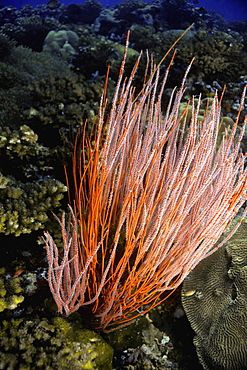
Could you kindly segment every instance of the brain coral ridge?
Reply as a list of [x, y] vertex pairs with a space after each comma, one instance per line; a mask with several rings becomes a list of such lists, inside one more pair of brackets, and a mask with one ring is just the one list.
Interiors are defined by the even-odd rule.
[[184, 282], [182, 292], [182, 303], [190, 323], [196, 334], [194, 341], [199, 359], [205, 370], [242, 370], [246, 369], [247, 359], [247, 329], [246, 325], [247, 317], [247, 232], [247, 220], [245, 219], [238, 230], [226, 245], [200, 263], [189, 275]]

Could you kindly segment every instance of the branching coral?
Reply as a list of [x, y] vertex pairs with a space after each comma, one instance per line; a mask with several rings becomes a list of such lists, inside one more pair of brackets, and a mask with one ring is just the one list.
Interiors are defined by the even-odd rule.
[[[193, 71], [197, 74], [197, 80], [203, 79], [209, 82], [216, 78], [227, 81], [231, 78], [236, 79], [246, 70], [246, 63], [247, 57], [243, 50], [243, 39], [239, 33], [233, 31], [228, 33], [216, 30], [208, 31], [201, 29], [196, 32], [191, 30], [179, 44], [179, 51], [176, 59], [178, 63], [188, 64], [194, 55]], [[164, 52], [166, 51], [182, 31], [178, 30], [170, 30], [164, 32], [162, 36]]]
[[13, 319], [9, 321], [4, 320], [0, 327], [0, 368], [12, 370], [16, 368], [30, 370], [34, 369], [75, 370], [112, 370], [112, 359], [113, 351], [109, 345], [97, 334], [85, 329], [82, 329], [80, 323], [71, 324], [61, 318], [54, 318], [51, 322], [45, 318], [37, 318], [32, 320], [24, 319]]
[[28, 183], [23, 184], [12, 177], [6, 177], [0, 174], [0, 182], [1, 186], [0, 191], [0, 233], [11, 234], [18, 236], [23, 233], [29, 233], [43, 227], [48, 218], [47, 211], [51, 210], [60, 205], [59, 201], [63, 198], [63, 194], [66, 190], [66, 187], [59, 181], [47, 178], [40, 182]]
[[0, 312], [4, 311], [6, 309], [15, 309], [18, 305], [19, 304], [24, 301], [24, 296], [20, 294], [22, 293], [22, 289], [20, 283], [20, 279], [17, 277], [13, 279], [14, 278], [8, 278], [8, 280], [5, 276], [5, 270], [4, 268], [0, 268]]
[[7, 155], [11, 157], [11, 159], [15, 155], [22, 159], [23, 157], [28, 158], [42, 154], [44, 156], [48, 154], [48, 149], [38, 143], [38, 135], [34, 133], [32, 129], [26, 125], [22, 125], [19, 130], [12, 130], [8, 127], [4, 129], [0, 128], [0, 149], [5, 148]]

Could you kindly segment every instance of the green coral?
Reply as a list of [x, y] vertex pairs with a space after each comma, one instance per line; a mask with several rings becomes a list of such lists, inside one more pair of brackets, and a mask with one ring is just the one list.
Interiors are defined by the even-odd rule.
[[29, 233], [44, 227], [44, 223], [48, 220], [47, 210], [48, 211], [60, 205], [60, 201], [63, 197], [63, 193], [68, 189], [62, 183], [57, 180], [49, 179], [45, 179], [41, 182], [29, 183], [24, 184], [16, 180], [12, 177], [6, 177], [0, 173], [0, 182], [1, 186], [0, 191], [0, 233], [11, 234], [18, 236], [23, 233]]
[[[4, 35], [0, 34], [0, 45], [7, 50], [4, 60], [0, 61], [1, 78], [0, 103], [0, 154], [1, 158], [0, 179], [0, 233], [18, 235], [43, 228], [48, 218], [47, 212], [59, 206], [66, 188], [62, 183], [48, 176], [56, 164], [55, 149], [46, 147], [39, 142], [40, 130], [42, 135], [42, 125], [36, 125], [34, 129], [25, 123], [29, 117], [25, 117], [24, 108], [30, 107], [32, 88], [36, 80], [51, 79], [54, 73], [60, 74], [69, 69], [64, 63], [56, 60], [44, 53], [35, 53], [25, 47], [17, 46]], [[51, 133], [47, 133], [44, 140], [55, 137]], [[56, 127], [57, 137], [60, 135]], [[35, 113], [30, 116], [36, 118]]]
[[91, 109], [95, 115], [98, 111], [99, 106], [98, 104], [103, 87], [103, 81], [100, 77], [93, 81], [84, 81], [84, 77], [81, 75], [77, 75], [68, 70], [67, 72], [57, 73], [47, 79], [36, 80], [29, 88], [32, 96], [33, 103], [31, 107], [23, 112], [24, 116], [29, 122], [29, 124], [38, 127], [48, 124], [52, 126], [58, 133], [58, 128], [71, 126], [74, 127], [85, 118], [89, 118]]
[[[119, 74], [119, 70], [124, 51], [124, 46], [118, 43], [113, 42], [101, 36], [92, 34], [88, 29], [78, 31], [79, 37], [79, 50], [77, 54], [73, 60], [73, 64], [76, 70], [78, 70], [82, 72], [86, 78], [91, 78], [93, 74], [105, 75], [108, 65], [111, 65], [111, 69], [110, 76], [116, 81]], [[128, 59], [129, 63], [133, 65], [137, 58], [138, 52], [131, 48], [129, 48], [128, 53]]]
[[[237, 78], [246, 71], [246, 66], [247, 56], [243, 49], [244, 49], [243, 39], [238, 32], [230, 31], [228, 33], [216, 30], [207, 31], [203, 29], [199, 29], [197, 32], [193, 31], [190, 31], [180, 40], [178, 45], [179, 49], [175, 60], [185, 66], [189, 64], [192, 58], [195, 57], [192, 68], [197, 77], [197, 81], [202, 80], [213, 81], [216, 77], [225, 82]], [[173, 43], [183, 31], [181, 30], [172, 30], [163, 32], [162, 36], [163, 40], [163, 53], [166, 52]]]
[[78, 45], [78, 37], [76, 33], [70, 30], [61, 30], [57, 31], [51, 30], [47, 35], [44, 41], [43, 50], [45, 52], [49, 53], [49, 54], [58, 56], [65, 60], [69, 61], [72, 55], [76, 54], [76, 50]]
[[241, 74], [244, 70], [246, 61], [246, 55], [242, 51], [244, 46], [243, 44], [243, 40], [237, 32], [228, 33], [216, 30], [210, 33], [200, 29], [195, 36], [194, 41], [194, 48], [196, 59], [195, 64], [201, 72], [202, 71], [205, 76], [216, 75], [222, 76], [223, 74], [229, 77]]
[[9, 278], [7, 279], [5, 275], [5, 270], [4, 268], [0, 268], [0, 312], [4, 311], [5, 309], [9, 309], [13, 310], [14, 309], [22, 302], [23, 302], [24, 298], [21, 294], [22, 293], [22, 289], [20, 285], [20, 280], [18, 277], [14, 278]]
[[24, 292], [28, 294], [29, 295], [34, 294], [34, 293], [37, 289], [37, 274], [36, 274], [32, 272], [28, 272], [24, 274], [21, 277], [22, 284]]
[[[176, 81], [181, 82], [182, 75], [194, 56], [192, 68], [194, 74], [197, 82], [202, 80], [210, 83], [216, 79], [220, 84], [239, 79], [241, 75], [246, 74], [247, 55], [243, 36], [239, 33], [235, 31], [229, 30], [225, 32], [214, 29], [208, 30], [201, 28], [197, 30], [192, 29], [187, 32], [177, 44], [178, 49], [174, 61], [175, 65], [171, 70], [171, 74]], [[185, 31], [182, 29], [175, 29], [155, 32], [153, 26], [143, 26], [135, 24], [131, 26], [131, 41], [134, 48], [138, 50], [144, 50], [147, 48], [149, 52], [154, 54], [156, 60], [160, 60], [178, 38]], [[177, 72], [177, 76], [173, 75], [173, 70]], [[171, 53], [166, 60], [167, 62], [171, 57]]]
[[55, 318], [49, 321], [45, 318], [38, 319], [13, 319], [10, 321], [3, 321], [0, 328], [0, 368], [7, 368], [10, 370], [18, 368], [27, 370], [36, 369], [57, 370], [55, 369], [71, 370], [84, 370], [88, 369], [103, 370], [112, 370], [113, 349], [97, 334], [81, 327], [80, 323], [71, 323], [61, 318]]
[[19, 44], [24, 45], [31, 48], [36, 51], [41, 51], [43, 42], [48, 32], [53, 29], [57, 29], [60, 25], [58, 20], [51, 16], [42, 17], [41, 15], [34, 15], [28, 16], [27, 13], [23, 16], [17, 17], [15, 21], [9, 22], [2, 25], [1, 30], [2, 32], [18, 42]]
[[[62, 76], [67, 74], [71, 75], [69, 67], [66, 63], [55, 58], [44, 52], [37, 53], [21, 46], [16, 47], [11, 44], [14, 42], [8, 41], [5, 35], [5, 42], [9, 44], [10, 53], [6, 56], [4, 60], [0, 61], [0, 80], [1, 84], [0, 95], [0, 112], [1, 126], [8, 127], [11, 125], [14, 127], [24, 125], [22, 112], [32, 104], [32, 95], [31, 93], [33, 84], [37, 81], [50, 80], [54, 75], [54, 74]], [[1, 46], [1, 37], [4, 38], [4, 36], [0, 32], [0, 48]]]
[[11, 130], [9, 127], [3, 128], [0, 127], [0, 148], [6, 148], [6, 152], [12, 159], [15, 153], [19, 158], [23, 159], [24, 157], [27, 158], [41, 154], [46, 155], [48, 154], [47, 149], [38, 143], [38, 135], [34, 133], [34, 132], [30, 127], [26, 125], [22, 125], [18, 130]]
[[16, 43], [15, 41], [11, 40], [10, 39], [8, 36], [2, 33], [0, 33], [0, 59], [1, 61], [7, 58], [12, 52], [14, 47], [15, 47]]
[[[2, 61], [0, 60], [0, 80], [1, 84], [0, 95], [0, 118], [2, 129], [7, 136], [6, 128], [18, 131], [21, 127], [28, 125], [40, 138], [42, 134], [42, 141], [48, 148], [52, 148], [60, 142], [60, 135], [61, 129], [71, 128], [70, 132], [76, 132], [80, 121], [95, 115], [98, 111], [100, 98], [102, 91], [104, 82], [104, 78], [97, 76], [92, 80], [86, 80], [84, 75], [73, 72], [70, 68], [69, 64], [65, 61], [53, 56], [46, 52], [35, 52], [22, 46], [16, 46], [5, 36], [0, 33], [5, 43], [9, 48], [10, 51]], [[90, 57], [94, 53], [99, 59], [94, 67], [94, 59], [90, 59], [89, 66], [93, 65], [93, 72], [99, 70], [100, 74], [104, 74], [106, 70], [106, 65], [102, 58], [109, 57], [105, 50], [107, 42], [100, 41], [102, 46], [99, 50], [95, 49], [98, 45], [94, 45], [94, 49], [90, 49]], [[58, 33], [54, 31], [55, 35], [62, 35], [63, 42], [68, 38], [69, 43], [65, 43], [66, 47], [73, 44], [74, 49], [78, 38], [75, 32], [61, 29]], [[46, 134], [44, 134], [44, 124], [49, 124], [50, 128], [46, 128]], [[83, 64], [87, 63], [86, 57], [83, 53]], [[111, 50], [112, 45], [109, 41], [107, 50]], [[111, 51], [111, 55], [115, 55], [116, 51]]]

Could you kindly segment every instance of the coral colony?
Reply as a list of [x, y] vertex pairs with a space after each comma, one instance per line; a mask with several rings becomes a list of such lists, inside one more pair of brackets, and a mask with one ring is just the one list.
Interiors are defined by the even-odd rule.
[[[91, 309], [94, 317], [93, 324], [95, 328], [108, 331], [125, 325], [138, 316], [156, 306], [171, 292], [176, 289], [193, 268], [204, 258], [211, 254], [235, 232], [237, 227], [217, 247], [215, 244], [242, 206], [246, 199], [247, 171], [244, 167], [245, 157], [241, 152], [240, 145], [247, 119], [238, 135], [237, 128], [244, 99], [243, 95], [239, 112], [231, 131], [226, 130], [220, 141], [217, 140], [221, 122], [221, 107], [217, 94], [206, 111], [203, 120], [198, 119], [200, 100], [196, 104], [193, 98], [181, 115], [179, 110], [183, 97], [188, 68], [180, 88], [173, 90], [166, 110], [162, 111], [161, 104], [162, 96], [172, 61], [165, 74], [164, 78], [160, 80], [160, 65], [155, 66], [151, 57], [148, 62], [142, 90], [137, 95], [133, 83], [141, 55], [138, 59], [129, 78], [123, 77], [128, 45], [127, 43], [110, 112], [106, 119], [106, 86], [103, 92], [98, 115], [98, 127], [94, 139], [86, 137], [85, 130], [78, 135], [73, 157], [75, 198], [70, 207], [70, 221], [66, 226], [65, 215], [60, 221], [64, 246], [63, 258], [61, 260], [55, 242], [49, 233], [45, 233], [49, 270], [49, 284], [59, 312], [68, 315], [84, 306]], [[190, 123], [186, 123], [190, 103], [192, 107]]]

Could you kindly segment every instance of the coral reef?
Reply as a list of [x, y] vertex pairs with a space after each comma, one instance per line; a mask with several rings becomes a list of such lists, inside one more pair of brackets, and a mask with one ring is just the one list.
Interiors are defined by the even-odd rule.
[[116, 356], [118, 356], [122, 347], [126, 348], [119, 361], [118, 365], [114, 368], [117, 370], [134, 369], [138, 370], [161, 369], [170, 369], [177, 370], [179, 367], [172, 355], [173, 347], [172, 342], [168, 335], [163, 331], [157, 328], [152, 321], [148, 314], [136, 320], [136, 322], [127, 327], [115, 332], [108, 334], [107, 339], [113, 347], [116, 353]]
[[60, 57], [65, 60], [70, 61], [72, 55], [76, 54], [76, 49], [78, 45], [78, 37], [76, 33], [72, 31], [68, 30], [60, 30], [56, 32], [57, 31], [51, 30], [47, 35], [44, 41], [43, 47], [43, 51], [46, 52], [50, 53], [52, 55], [56, 55]]
[[[97, 114], [107, 66], [111, 66], [107, 98], [110, 106], [113, 87], [117, 79], [127, 30], [131, 30], [129, 54], [127, 59], [126, 76], [132, 68], [137, 52], [148, 49], [156, 61], [160, 60], [176, 39], [190, 23], [194, 22], [194, 26], [177, 45], [177, 53], [162, 103], [165, 107], [172, 88], [180, 82], [186, 68], [192, 57], [196, 57], [188, 79], [185, 100], [180, 107], [181, 114], [193, 94], [202, 94], [200, 114], [204, 115], [211, 98], [217, 89], [221, 93], [223, 86], [227, 84], [222, 104], [223, 113], [221, 130], [230, 125], [239, 108], [242, 91], [247, 81], [247, 22], [227, 22], [219, 16], [184, 0], [138, 1], [124, 1], [111, 7], [104, 8], [96, 0], [88, 0], [81, 4], [71, 4], [65, 7], [60, 1], [53, 7], [43, 3], [35, 7], [26, 4], [20, 9], [0, 6], [0, 220], [0, 232], [3, 266], [0, 270], [0, 302], [1, 320], [6, 319], [2, 327], [0, 343], [0, 367], [11, 369], [20, 365], [24, 368], [68, 369], [97, 368], [107, 369], [107, 365], [101, 365], [93, 358], [95, 351], [90, 345], [102, 341], [94, 334], [90, 334], [85, 345], [65, 334], [72, 329], [81, 341], [80, 331], [61, 319], [50, 321], [45, 318], [38, 319], [33, 312], [38, 309], [43, 310], [46, 304], [47, 285], [44, 278], [46, 264], [42, 242], [37, 240], [38, 234], [40, 239], [41, 229], [47, 229], [56, 234], [57, 225], [50, 213], [56, 207], [61, 207], [55, 213], [60, 214], [66, 203], [61, 201], [65, 192], [63, 164], [69, 164], [73, 142], [77, 129], [85, 119], [89, 119], [90, 131], [97, 121]], [[121, 368], [142, 369], [156, 369], [166, 365], [176, 369], [176, 364], [169, 365], [165, 357], [169, 351], [172, 342], [164, 343], [165, 334], [150, 327], [150, 338], [147, 333], [148, 329], [137, 327], [136, 331], [143, 341], [130, 344], [124, 353], [125, 344], [120, 340], [121, 346], [116, 350]], [[25, 267], [26, 273], [14, 278], [9, 277], [15, 267]], [[133, 330], [127, 333], [134, 343], [137, 336]], [[102, 351], [106, 351], [109, 364], [111, 360], [109, 348], [102, 346]], [[145, 62], [139, 66], [140, 76], [145, 69]], [[243, 150], [247, 151], [247, 134], [243, 143]], [[29, 318], [15, 319], [22, 313], [24, 317], [28, 311]], [[33, 295], [38, 288], [39, 302]], [[135, 81], [138, 90], [139, 86], [138, 74]], [[117, 341], [123, 332], [119, 331]], [[188, 116], [192, 113], [189, 105]], [[247, 104], [242, 111], [247, 112]], [[232, 256], [234, 251], [229, 249]], [[241, 114], [240, 125], [243, 119]]]
[[[239, 79], [242, 74], [245, 74], [247, 57], [246, 51], [244, 51], [243, 37], [238, 33], [234, 31], [230, 31], [226, 32], [215, 30], [194, 29], [189, 31], [179, 42], [179, 49], [176, 55], [175, 62], [175, 70], [178, 71], [178, 66], [187, 66], [194, 56], [195, 58], [192, 67], [192, 72], [196, 77], [196, 81], [206, 81], [211, 84], [216, 78], [220, 84]], [[183, 30], [175, 29], [177, 30], [168, 30], [161, 32], [152, 34], [150, 29], [151, 52], [152, 50], [157, 58], [161, 58], [181, 34]], [[140, 31], [140, 26], [134, 26], [134, 42], [138, 50], [144, 42], [144, 38], [147, 33], [147, 28], [144, 32], [144, 35], [139, 40], [137, 36]], [[147, 41], [149, 39], [146, 35]]]
[[[245, 219], [238, 230], [224, 247], [220, 248], [216, 253], [203, 260], [190, 274], [184, 281], [182, 292], [182, 298], [183, 306], [193, 329], [196, 334], [194, 341], [199, 359], [205, 369], [210, 370], [222, 369], [229, 370], [233, 369], [240, 370], [245, 368], [247, 360], [246, 341], [247, 337], [246, 326], [246, 316], [247, 294], [246, 286], [247, 276], [246, 270], [247, 262], [247, 244], [246, 240], [247, 232], [247, 222]], [[230, 227], [233, 228], [234, 224]]]
[[71, 23], [75, 24], [79, 23], [80, 24], [92, 24], [98, 16], [102, 8], [100, 3], [94, 0], [87, 0], [82, 4], [71, 4], [67, 7], [65, 9], [62, 14], [59, 18], [59, 21], [64, 24], [71, 24]]
[[43, 19], [40, 15], [33, 15], [29, 17], [22, 17], [17, 19], [15, 23], [5, 23], [2, 27], [1, 31], [13, 39], [17, 41], [17, 43], [27, 47], [29, 47], [33, 50], [37, 51], [41, 51], [44, 40], [48, 32], [51, 30], [57, 29], [60, 23], [52, 18], [47, 18]]
[[4, 60], [0, 61], [1, 75], [0, 80], [1, 84], [0, 95], [0, 111], [1, 125], [4, 127], [17, 127], [26, 122], [21, 121], [22, 117], [23, 111], [32, 105], [32, 101], [31, 90], [34, 83], [38, 81], [47, 80], [51, 79], [55, 73], [58, 75], [66, 75], [66, 73], [71, 74], [68, 66], [62, 61], [56, 59], [45, 53], [37, 53], [21, 46], [17, 47], [13, 46], [13, 42], [7, 38], [7, 36], [2, 35], [0, 40], [6, 51]]
[[3, 61], [10, 56], [13, 50], [16, 45], [16, 43], [15, 41], [10, 39], [9, 37], [2, 33], [0, 33], [0, 59], [1, 63]]
[[[84, 30], [84, 32], [80, 32], [78, 51], [72, 60], [73, 68], [77, 73], [82, 73], [86, 79], [90, 79], [93, 87], [96, 80], [97, 82], [97, 77], [100, 76], [105, 75], [106, 70], [108, 65], [111, 65], [110, 76], [115, 82], [117, 80], [120, 66], [124, 50], [124, 46], [120, 44], [106, 39], [99, 36], [89, 34], [88, 30]], [[129, 47], [128, 56], [129, 64], [133, 65], [138, 55], [137, 51]], [[130, 72], [128, 69], [128, 73]]]
[[41, 155], [42, 154], [43, 156], [47, 155], [47, 148], [38, 143], [38, 135], [34, 133], [34, 132], [28, 125], [23, 125], [17, 130], [12, 130], [8, 127], [4, 128], [0, 127], [0, 149], [5, 148], [7, 154], [11, 159], [15, 155], [22, 159], [24, 158], [29, 158], [33, 156]]
[[[44, 5], [36, 7], [26, 6], [18, 12], [13, 8], [8, 9], [4, 8], [0, 10], [0, 23], [1, 31], [15, 40], [20, 44], [30, 47], [34, 50], [42, 50], [44, 40], [50, 31], [63, 33], [74, 32], [79, 35], [81, 30], [89, 29], [89, 35], [104, 35], [107, 40], [124, 42], [126, 30], [131, 28], [133, 35], [133, 47], [138, 50], [147, 48], [154, 53], [158, 60], [170, 46], [180, 30], [188, 27], [191, 23], [195, 24], [191, 40], [187, 36], [179, 43], [179, 51], [177, 59], [177, 65], [186, 67], [192, 56], [196, 56], [194, 64], [194, 71], [197, 75], [197, 79], [207, 79], [211, 81], [216, 78], [225, 82], [240, 76], [246, 69], [246, 56], [247, 34], [245, 24], [229, 24], [216, 14], [210, 13], [204, 9], [198, 8], [184, 0], [164, 0], [158, 3], [154, 1], [147, 4], [141, 1], [124, 1], [110, 8], [104, 9], [97, 1], [88, 0], [83, 4], [71, 4], [67, 7], [60, 4], [52, 9]], [[75, 53], [76, 47], [69, 42], [62, 45], [53, 45], [53, 52], [59, 52], [67, 58]], [[97, 52], [86, 54], [85, 46], [81, 57], [85, 55], [85, 70], [91, 67], [87, 60], [92, 56], [92, 63], [100, 65], [100, 59]], [[31, 41], [35, 39], [35, 46]], [[48, 48], [51, 50], [51, 43]]]
[[0, 233], [4, 233], [6, 235], [13, 234], [17, 237], [23, 233], [29, 233], [44, 227], [45, 222], [48, 220], [47, 212], [59, 206], [60, 205], [60, 201], [63, 197], [63, 193], [68, 189], [62, 183], [57, 180], [47, 178], [40, 182], [26, 183], [24, 184], [10, 176], [6, 177], [0, 173]]
[[7, 278], [5, 272], [5, 268], [0, 268], [0, 312], [4, 311], [6, 309], [14, 310], [18, 305], [24, 301], [24, 296], [20, 293], [22, 293], [22, 288], [20, 284], [20, 279], [19, 277], [11, 278]]
[[[46, 162], [44, 160], [48, 154], [48, 149], [38, 143], [38, 136], [27, 125], [23, 125], [17, 130], [12, 130], [7, 127], [4, 129], [0, 127], [0, 154], [3, 159], [1, 167], [6, 172], [10, 163], [12, 164], [12, 170], [17, 169], [16, 175], [23, 178], [33, 177], [35, 173], [40, 174], [39, 182], [35, 181], [23, 182], [17, 179], [11, 174], [6, 176], [0, 172], [0, 233], [7, 235], [11, 234], [18, 236], [24, 233], [29, 233], [44, 227], [45, 222], [49, 219], [47, 212], [59, 206], [64, 192], [68, 189], [60, 181], [42, 176], [46, 169]], [[33, 159], [35, 164], [31, 165]]]
[[[194, 106], [186, 101], [182, 102], [179, 106], [179, 113], [182, 117], [185, 113], [186, 115], [186, 125], [185, 130], [188, 131], [188, 127], [192, 117], [192, 111], [195, 107], [200, 109], [198, 111], [198, 117], [197, 117], [199, 122], [203, 122], [204, 118], [211, 108], [213, 101], [213, 97], [207, 97], [201, 100], [197, 98], [194, 99]], [[221, 111], [221, 124], [219, 129], [219, 133], [217, 139], [217, 146], [218, 148], [224, 135], [226, 131], [227, 130], [229, 134], [231, 133], [233, 125], [234, 125], [234, 121], [231, 117], [225, 116], [224, 117]], [[198, 106], [199, 103], [199, 107]]]
[[[71, 70], [66, 60], [71, 58], [71, 47], [74, 47], [77, 41], [77, 36], [75, 32], [63, 30], [57, 32], [53, 31], [48, 38], [51, 42], [44, 46], [44, 49], [55, 42], [58, 47], [59, 53], [65, 52], [64, 56], [65, 60], [54, 57], [47, 52], [34, 52], [27, 48], [20, 46], [16, 47], [10, 39], [6, 35], [0, 34], [0, 45], [5, 51], [5, 58], [0, 63], [1, 72], [0, 77], [1, 88], [0, 91], [0, 112], [1, 124], [4, 128], [11, 127], [17, 129], [21, 126], [28, 124], [49, 148], [56, 146], [60, 139], [59, 128], [72, 126], [75, 131], [82, 120], [96, 114], [103, 86], [103, 78], [97, 75], [91, 80], [91, 72], [87, 81], [81, 73], [76, 73]], [[50, 124], [50, 134], [44, 133], [44, 124]], [[102, 68], [102, 73], [105, 72], [105, 64]], [[69, 52], [67, 55], [67, 46], [69, 46]], [[97, 71], [97, 64], [93, 71]], [[62, 41], [59, 47], [58, 40]], [[65, 42], [68, 37], [69, 43]], [[48, 139], [52, 137], [53, 141]], [[97, 54], [98, 58], [101, 54]]]
[[242, 53], [244, 46], [242, 37], [236, 32], [225, 32], [214, 30], [212, 33], [205, 30], [199, 30], [194, 37], [193, 44], [195, 60], [195, 66], [198, 72], [204, 74], [204, 79], [211, 80], [217, 77], [224, 77], [226, 82], [233, 78], [239, 77], [246, 69], [247, 56], [246, 53]]
[[17, 368], [29, 370], [34, 369], [41, 369], [54, 370], [59, 369], [68, 370], [72, 369], [77, 370], [83, 369], [108, 370], [112, 369], [112, 360], [113, 352], [110, 346], [97, 334], [81, 327], [80, 322], [71, 323], [61, 318], [56, 318], [49, 320], [46, 318], [37, 318], [33, 319], [12, 319], [9, 321], [4, 320], [0, 327], [0, 368], [12, 370]]
[[85, 80], [83, 75], [78, 75], [70, 71], [67, 72], [56, 73], [50, 78], [35, 81], [32, 86], [29, 86], [29, 91], [32, 97], [32, 106], [23, 111], [23, 115], [31, 126], [39, 128], [49, 124], [47, 128], [52, 134], [53, 141], [47, 137], [43, 137], [43, 133], [41, 133], [42, 137], [50, 147], [53, 147], [54, 143], [59, 141], [62, 127], [66, 129], [70, 127], [72, 131], [76, 132], [80, 123], [86, 119], [96, 115], [98, 110], [100, 97], [103, 85], [103, 78], [97, 77], [92, 81]]

